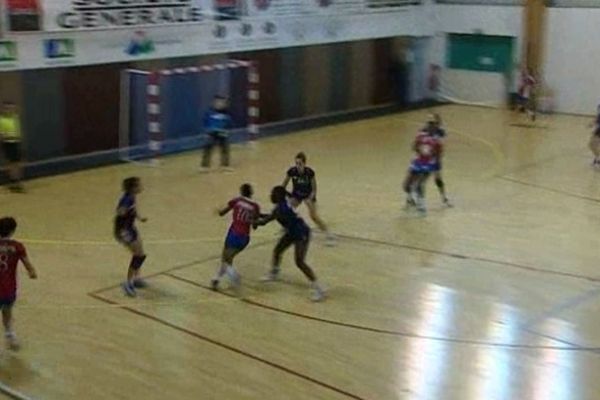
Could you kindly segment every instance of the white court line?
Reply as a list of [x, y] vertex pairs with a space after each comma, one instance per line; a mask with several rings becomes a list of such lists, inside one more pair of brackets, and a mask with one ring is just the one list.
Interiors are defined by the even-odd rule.
[[35, 399], [24, 394], [13, 389], [5, 384], [1, 382], [0, 383], [0, 393], [2, 393], [8, 396], [12, 399], [19, 400], [33, 400]]

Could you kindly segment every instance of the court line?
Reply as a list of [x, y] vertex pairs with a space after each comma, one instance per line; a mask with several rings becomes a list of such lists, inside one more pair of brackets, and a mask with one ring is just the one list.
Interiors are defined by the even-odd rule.
[[[219, 260], [221, 256], [219, 255], [214, 255], [203, 259], [196, 260], [182, 264], [177, 265], [162, 271], [161, 271], [144, 276], [144, 279], [149, 279], [166, 273], [173, 272], [178, 270], [188, 268], [197, 265], [206, 263], [212, 261]], [[121, 287], [121, 283], [118, 283], [91, 291], [88, 295], [98, 294]], [[246, 250], [258, 248], [273, 242], [273, 240], [266, 241], [255, 243], [249, 245]]]
[[501, 176], [497, 178], [503, 180], [510, 182], [543, 190], [563, 195], [570, 197], [584, 200], [589, 201], [596, 203], [600, 203], [600, 199], [572, 193], [558, 189], [553, 188], [541, 185], [528, 182], [505, 176]]
[[[113, 246], [117, 247], [121, 245], [115, 241], [80, 240], [64, 240], [44, 239], [24, 238], [19, 240], [27, 244], [36, 244], [59, 245], [69, 245], [78, 246], [82, 245], [97, 246]], [[215, 237], [213, 238], [205, 237], [203, 238], [173, 239], [158, 239], [144, 240], [144, 243], [149, 244], [168, 244], [191, 243], [200, 243], [205, 242], [209, 243], [222, 242], [224, 237]], [[269, 237], [268, 235], [259, 235], [254, 238], [264, 238]]]
[[[427, 340], [441, 342], [471, 345], [475, 345], [489, 347], [519, 349], [541, 349], [567, 351], [591, 351], [600, 350], [600, 348], [594, 347], [585, 348], [577, 345], [561, 346], [546, 346], [521, 344], [501, 343], [445, 337], [428, 336], [405, 332], [389, 330], [354, 324], [322, 318], [283, 309], [241, 297], [240, 301], [250, 305], [271, 311], [321, 323], [358, 330], [401, 337]], [[163, 275], [205, 290], [212, 291], [210, 288], [194, 281], [169, 273]], [[219, 291], [215, 292], [224, 296], [231, 297], [237, 297], [231, 294]]]
[[483, 257], [473, 256], [448, 252], [440, 250], [430, 249], [409, 245], [399, 243], [389, 242], [381, 240], [341, 234], [336, 234], [337, 237], [355, 241], [371, 243], [381, 245], [418, 251], [428, 253], [448, 256], [454, 258], [477, 261], [505, 266], [516, 269], [524, 270], [537, 273], [557, 276], [593, 282], [600, 282], [600, 277], [598, 278], [585, 275], [561, 271], [552, 270], [519, 264], [505, 261], [491, 259]]
[[7, 395], [10, 398], [16, 400], [34, 400], [34, 398], [28, 396], [20, 392], [1, 382], [0, 383], [0, 393]]
[[[302, 373], [280, 364], [273, 362], [261, 357], [219, 341], [203, 335], [195, 331], [191, 330], [150, 314], [140, 311], [121, 303], [119, 308], [157, 323], [164, 326], [188, 335], [202, 341], [209, 343], [213, 345], [266, 365], [288, 374], [309, 382], [350, 398], [357, 400], [367, 400], [364, 398], [332, 385]], [[89, 294], [93, 297], [106, 303], [118, 305], [119, 303], [96, 294]]]

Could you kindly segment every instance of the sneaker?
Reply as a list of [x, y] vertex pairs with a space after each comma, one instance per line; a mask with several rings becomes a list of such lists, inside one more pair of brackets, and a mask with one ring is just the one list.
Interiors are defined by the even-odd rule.
[[13, 351], [18, 351], [20, 348], [20, 344], [18, 340], [14, 334], [7, 334], [6, 337], [6, 342], [9, 349]]
[[271, 282], [278, 281], [279, 279], [279, 270], [277, 269], [272, 269], [269, 273], [262, 278], [261, 279], [262, 282]]
[[321, 289], [317, 288], [315, 289], [313, 289], [310, 297], [311, 301], [316, 302], [320, 302], [324, 300], [325, 298], [325, 291]]
[[125, 282], [122, 284], [122, 288], [126, 296], [127, 295], [129, 297], [136, 297], [136, 292], [134, 286], [129, 284], [128, 282]]
[[209, 167], [201, 166], [198, 168], [198, 172], [202, 173], [206, 173], [210, 172], [210, 168]]
[[210, 289], [214, 291], [218, 291], [219, 285], [219, 280], [217, 279], [212, 279], [210, 283]]
[[229, 166], [222, 166], [221, 169], [221, 171], [226, 172], [233, 172], [235, 171], [234, 168], [233, 168]]
[[235, 272], [231, 273], [228, 274], [228, 275], [232, 288], [237, 289], [241, 286], [241, 277], [239, 273]]
[[453, 205], [448, 198], [444, 198], [443, 201], [443, 203], [446, 207], [451, 208], [453, 207]]
[[148, 287], [148, 285], [146, 281], [142, 279], [136, 279], [134, 282], [134, 287], [137, 288], [143, 289]]

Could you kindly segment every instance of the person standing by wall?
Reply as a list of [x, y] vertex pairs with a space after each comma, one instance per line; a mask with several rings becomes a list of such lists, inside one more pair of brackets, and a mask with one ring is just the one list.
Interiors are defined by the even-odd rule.
[[200, 171], [205, 172], [209, 170], [212, 152], [215, 145], [219, 146], [221, 151], [221, 167], [226, 170], [231, 170], [230, 165], [229, 132], [232, 126], [232, 119], [228, 109], [228, 102], [226, 98], [219, 96], [215, 96], [212, 108], [206, 114], [204, 118], [204, 125], [207, 135], [207, 142], [204, 148]]
[[2, 104], [2, 108], [0, 112], [0, 137], [2, 144], [2, 150], [7, 163], [7, 170], [10, 183], [8, 188], [14, 192], [23, 192], [24, 190], [21, 182], [23, 177], [22, 154], [21, 148], [22, 138], [19, 116], [15, 104], [7, 101]]

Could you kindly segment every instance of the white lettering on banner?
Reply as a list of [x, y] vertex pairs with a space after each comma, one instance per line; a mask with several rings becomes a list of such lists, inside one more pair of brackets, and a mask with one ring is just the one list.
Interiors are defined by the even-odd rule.
[[166, 25], [200, 22], [204, 19], [204, 13], [197, 0], [76, 0], [72, 0], [68, 10], [58, 10], [54, 21], [58, 28], [68, 30], [103, 28]]

